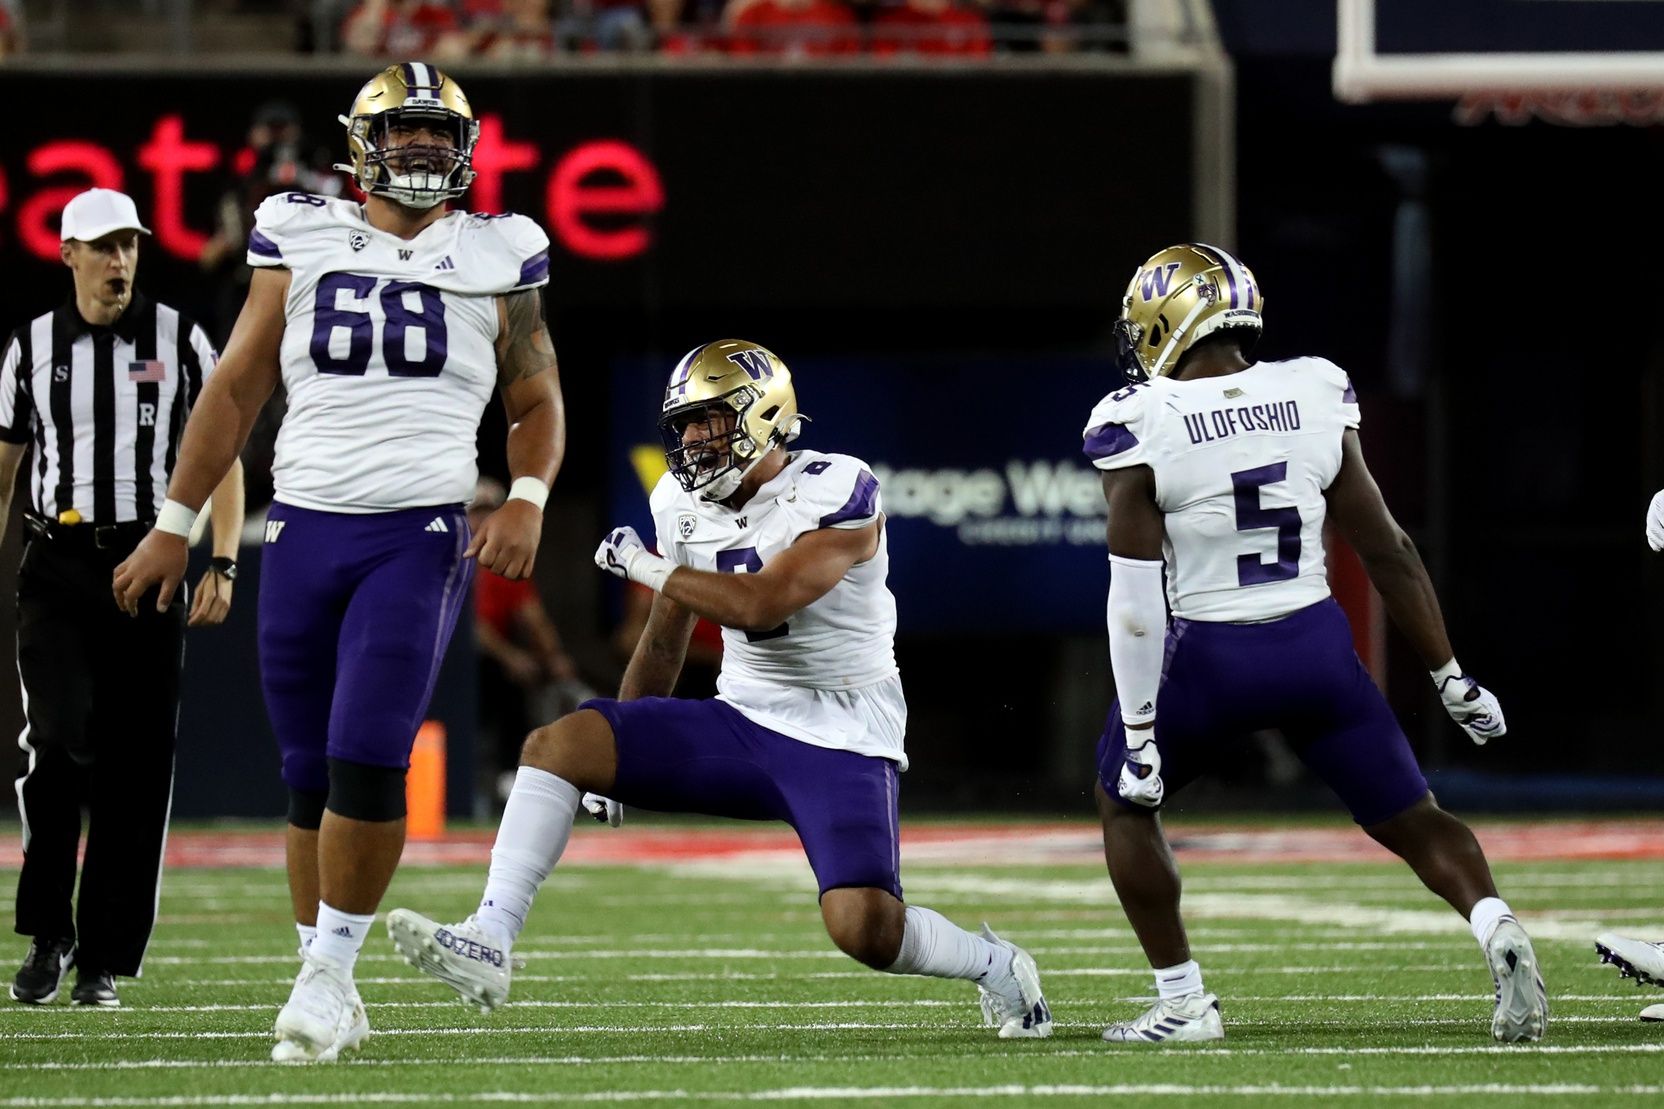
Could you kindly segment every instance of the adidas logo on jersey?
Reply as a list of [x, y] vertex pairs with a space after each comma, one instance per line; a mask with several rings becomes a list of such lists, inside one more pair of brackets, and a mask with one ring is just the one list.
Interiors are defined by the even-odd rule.
[[447, 271], [457, 269], [451, 257], [447, 254], [434, 268], [438, 271]]
[[436, 517], [423, 529], [428, 532], [439, 533], [447, 533], [449, 530], [442, 518]]

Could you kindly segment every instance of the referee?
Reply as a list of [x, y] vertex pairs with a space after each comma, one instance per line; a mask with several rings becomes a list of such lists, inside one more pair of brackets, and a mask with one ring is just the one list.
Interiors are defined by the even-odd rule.
[[[73, 274], [73, 297], [14, 331], [0, 360], [0, 530], [8, 522], [15, 481], [26, 447], [33, 446], [25, 552], [19, 569], [17, 650], [26, 719], [17, 784], [25, 853], [17, 887], [16, 930], [33, 941], [10, 989], [12, 999], [37, 1005], [54, 1001], [67, 968], [77, 966], [74, 1004], [117, 1006], [114, 976], [138, 976], [155, 918], [172, 787], [179, 686], [187, 615], [181, 598], [163, 612], [144, 604], [136, 621], [116, 608], [110, 586], [113, 569], [148, 531], [167, 485], [189, 411], [217, 357], [202, 328], [174, 309], [150, 300], [133, 289], [141, 225], [132, 199], [118, 191], [93, 189], [73, 197], [61, 214], [61, 257]], [[191, 625], [221, 623], [229, 609], [243, 510], [241, 467], [235, 465], [214, 496], [212, 568], [201, 582], [188, 618]], [[71, 912], [83, 805], [89, 815], [78, 908]]]

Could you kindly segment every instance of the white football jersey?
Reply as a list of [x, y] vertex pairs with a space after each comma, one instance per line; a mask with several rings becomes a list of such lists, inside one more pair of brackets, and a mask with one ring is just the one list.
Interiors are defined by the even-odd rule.
[[[905, 769], [903, 746], [906, 713], [893, 651], [897, 607], [886, 583], [888, 567], [887, 534], [881, 529], [875, 556], [853, 566], [831, 590], [777, 628], [758, 633], [724, 627], [724, 656], [718, 682], [719, 696], [755, 722], [808, 743], [895, 759]], [[680, 565], [711, 572], [755, 573], [804, 534], [823, 528], [860, 529], [883, 515], [878, 482], [864, 462], [850, 456], [802, 450], [791, 452], [784, 468], [737, 511], [686, 493], [671, 475], [665, 475], [652, 493], [651, 504], [661, 554]]]
[[277, 439], [274, 472], [276, 500], [301, 507], [335, 512], [366, 513], [469, 501], [477, 478], [476, 433], [496, 382], [497, 296], [548, 283], [548, 238], [532, 220], [518, 215], [487, 216], [450, 212], [409, 241], [373, 228], [357, 203], [300, 193], [276, 194], [260, 204], [249, 240], [248, 263], [258, 267], [287, 267], [291, 274], [280, 360], [289, 405]]
[[1360, 426], [1359, 407], [1347, 374], [1326, 359], [1310, 357], [1256, 364], [1235, 374], [1187, 380], [1162, 377], [1121, 390], [1098, 403], [1085, 430], [1085, 452], [1103, 471], [1146, 464], [1154, 471], [1157, 504], [1166, 516], [1165, 557], [1169, 606], [1176, 617], [1206, 621], [1253, 622], [1278, 618], [1329, 596], [1322, 536], [1326, 510], [1324, 493], [1340, 469], [1343, 431]]

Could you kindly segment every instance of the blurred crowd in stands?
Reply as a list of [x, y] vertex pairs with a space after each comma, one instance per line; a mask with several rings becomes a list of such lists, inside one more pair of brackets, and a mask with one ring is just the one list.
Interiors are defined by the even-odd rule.
[[[564, 54], [644, 51], [668, 55], [726, 55], [822, 58], [861, 55], [981, 56], [1023, 52], [1126, 51], [1127, 0], [176, 0], [193, 19], [214, 19], [220, 31], [239, 18], [250, 19], [249, 51], [276, 49], [270, 21], [288, 21], [295, 33], [282, 47], [317, 53], [338, 52], [374, 58], [421, 58], [441, 64], [466, 59], [530, 63]], [[23, 50], [25, 12], [55, 26], [66, 22], [63, 6], [79, 0], [0, 0], [0, 58]], [[40, 49], [54, 48], [43, 33]]]
[[[1058, 51], [1117, 46], [1124, 15], [1122, 0], [360, 0], [342, 19], [341, 48], [361, 55], [429, 58], [437, 62], [466, 57], [531, 60], [562, 52], [651, 51], [673, 54], [713, 53], [815, 57], [860, 54], [986, 55], [997, 51]], [[1081, 34], [1095, 27], [1103, 34]]]

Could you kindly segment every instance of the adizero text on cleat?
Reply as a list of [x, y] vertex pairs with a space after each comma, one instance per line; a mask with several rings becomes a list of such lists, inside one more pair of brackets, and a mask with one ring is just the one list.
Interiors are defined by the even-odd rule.
[[481, 927], [473, 916], [458, 924], [444, 925], [406, 909], [394, 909], [387, 917], [387, 928], [397, 949], [416, 968], [452, 988], [465, 1003], [477, 1005], [487, 1013], [503, 1004], [509, 993], [513, 964], [507, 944]]

